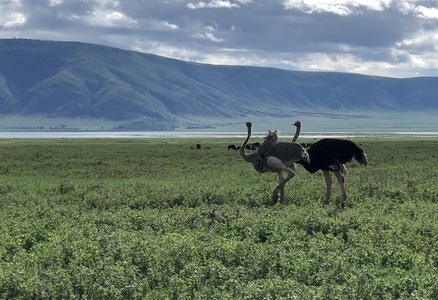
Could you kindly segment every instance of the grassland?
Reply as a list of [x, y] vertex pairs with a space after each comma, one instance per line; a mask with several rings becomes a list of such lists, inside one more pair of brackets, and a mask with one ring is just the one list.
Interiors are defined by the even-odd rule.
[[[361, 111], [360, 113], [340, 110], [333, 111], [327, 110], [316, 111], [312, 110], [299, 112], [292, 111], [284, 116], [273, 118], [267, 113], [265, 117], [258, 115], [232, 118], [223, 120], [223, 117], [203, 116], [193, 116], [177, 117], [178, 123], [175, 128], [178, 131], [187, 131], [190, 126], [196, 131], [201, 130], [224, 132], [246, 132], [244, 125], [246, 121], [253, 119], [258, 121], [254, 129], [260, 131], [267, 128], [278, 129], [282, 132], [289, 133], [295, 129], [291, 127], [291, 120], [298, 119], [305, 124], [305, 132], [365, 132], [372, 132], [429, 131], [434, 132], [438, 126], [437, 111], [409, 112], [391, 112]], [[116, 121], [106, 119], [54, 117], [48, 117], [44, 115], [21, 116], [17, 115], [0, 115], [0, 131], [58, 132], [67, 131], [97, 131], [126, 130], [147, 131], [160, 129], [164, 130], [170, 130], [167, 123], [155, 122], [152, 130], [150, 120], [146, 118], [141, 118], [128, 121]], [[260, 128], [257, 124], [264, 124], [265, 128]]]
[[[355, 140], [367, 151], [370, 161], [369, 167], [361, 167], [355, 162], [349, 163], [346, 183], [349, 199], [341, 202], [339, 188], [334, 185], [334, 197], [330, 203], [325, 203], [325, 184], [321, 173], [310, 174], [298, 165], [298, 175], [286, 185], [285, 203], [272, 204], [271, 193], [277, 181], [275, 174], [259, 174], [234, 151], [226, 150], [229, 143], [239, 144], [241, 140], [217, 139], [196, 140], [181, 139], [0, 139], [0, 298], [5, 299], [438, 299], [438, 139], [367, 139]], [[203, 149], [190, 149], [200, 141]]]

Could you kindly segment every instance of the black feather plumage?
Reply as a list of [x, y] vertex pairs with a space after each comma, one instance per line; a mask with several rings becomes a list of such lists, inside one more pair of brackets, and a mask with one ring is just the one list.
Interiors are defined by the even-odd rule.
[[367, 163], [367, 157], [363, 150], [353, 142], [349, 140], [333, 138], [324, 138], [313, 144], [311, 146], [307, 151], [310, 157], [310, 163], [303, 161], [298, 162], [309, 172], [314, 173], [320, 170], [333, 170], [333, 166], [340, 163], [343, 164], [350, 161], [354, 158], [360, 163], [366, 165]]

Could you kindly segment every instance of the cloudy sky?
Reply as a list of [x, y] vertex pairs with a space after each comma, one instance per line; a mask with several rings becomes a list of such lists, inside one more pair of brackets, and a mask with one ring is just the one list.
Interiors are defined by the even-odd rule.
[[286, 69], [310, 71], [337, 71], [396, 77], [438, 76], [438, 0], [122, 0], [0, 0], [0, 38], [27, 38], [47, 40], [62, 40], [88, 42], [149, 53], [190, 61], [214, 64], [266, 66]]

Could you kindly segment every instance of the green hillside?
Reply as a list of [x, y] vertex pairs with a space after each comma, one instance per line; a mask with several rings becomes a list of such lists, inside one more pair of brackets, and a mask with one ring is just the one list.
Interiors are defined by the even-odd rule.
[[[14, 118], [25, 127], [40, 127], [60, 119], [66, 124], [76, 119], [93, 120], [99, 128], [121, 130], [168, 130], [186, 128], [230, 128], [246, 119], [256, 119], [275, 124], [272, 119], [280, 120], [300, 118], [311, 121], [335, 120], [334, 127], [340, 119], [350, 121], [339, 124], [340, 128], [362, 127], [371, 121], [375, 125], [382, 119], [385, 126], [400, 126], [388, 120], [400, 118], [404, 120], [399, 123], [404, 124], [407, 112], [434, 114], [438, 109], [438, 77], [399, 79], [343, 73], [299, 72], [269, 68], [234, 66], [218, 66], [192, 63], [136, 52], [97, 45], [74, 42], [62, 42], [16, 39], [2, 39], [0, 44], [0, 113], [5, 121]], [[27, 122], [30, 116], [34, 121], [36, 116], [41, 117], [40, 125]], [[415, 123], [417, 127], [435, 127], [434, 122], [424, 125]], [[0, 128], [8, 130], [7, 123], [0, 123]], [[100, 126], [99, 121], [110, 125]]]

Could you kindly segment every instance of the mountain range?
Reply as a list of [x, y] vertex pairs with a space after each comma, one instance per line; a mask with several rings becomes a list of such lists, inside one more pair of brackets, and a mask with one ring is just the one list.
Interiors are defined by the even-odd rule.
[[411, 121], [410, 126], [421, 128], [438, 128], [435, 116], [438, 111], [438, 77], [393, 78], [334, 72], [304, 72], [262, 67], [211, 65], [188, 62], [149, 54], [86, 43], [16, 39], [0, 39], [0, 124], [2, 129], [21, 128], [16, 123], [9, 127], [6, 123], [18, 118], [23, 125], [21, 129], [31, 128], [25, 120], [33, 120], [35, 126], [48, 120], [60, 123], [63, 129], [81, 129], [70, 125], [69, 120], [76, 120], [76, 124], [104, 124], [97, 128], [112, 130], [152, 130], [213, 129], [244, 128], [243, 120], [257, 120], [267, 126], [300, 118], [307, 121], [312, 129], [336, 128], [341, 129], [376, 127], [396, 128]]

